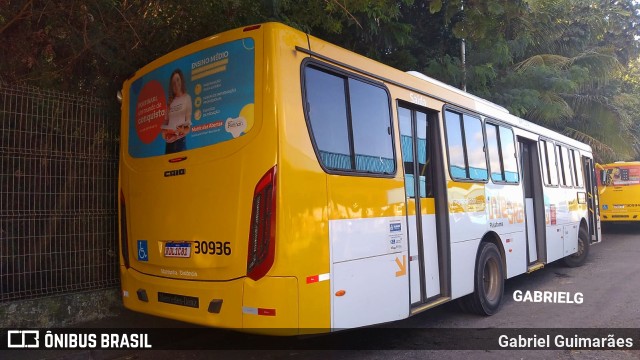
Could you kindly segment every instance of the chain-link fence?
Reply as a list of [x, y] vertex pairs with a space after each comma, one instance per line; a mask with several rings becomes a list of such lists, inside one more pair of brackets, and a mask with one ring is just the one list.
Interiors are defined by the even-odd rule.
[[118, 282], [117, 208], [118, 114], [102, 100], [44, 90], [28, 86], [8, 86], [0, 83], [0, 302], [115, 286]]

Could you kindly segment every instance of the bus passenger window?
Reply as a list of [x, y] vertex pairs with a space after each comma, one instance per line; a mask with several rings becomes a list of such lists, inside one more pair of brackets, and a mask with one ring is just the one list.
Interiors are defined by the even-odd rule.
[[488, 175], [485, 156], [483, 133], [480, 119], [476, 117], [447, 110], [445, 116], [447, 139], [447, 145], [449, 157], [449, 167], [451, 176], [455, 179], [472, 180], [479, 180], [483, 181], [488, 179]]
[[579, 152], [576, 150], [571, 150], [571, 152], [573, 160], [573, 166], [576, 183], [575, 181], [576, 186], [582, 188], [584, 184], [583, 180], [584, 176], [583, 175], [582, 164]]
[[307, 67], [305, 71], [305, 77], [308, 115], [315, 142], [323, 164], [330, 169], [351, 169], [352, 167], [349, 145], [346, 103], [344, 79], [313, 68]]
[[491, 173], [491, 177], [492, 181], [497, 182], [501, 182], [505, 181], [503, 174], [502, 163], [500, 158], [500, 154], [498, 142], [498, 137], [497, 126], [487, 123], [486, 126], [487, 143], [488, 149], [489, 161]]
[[547, 162], [549, 173], [549, 180], [548, 185], [558, 185], [558, 175], [557, 160], [555, 152], [553, 143], [549, 142], [546, 142], [547, 150]]
[[466, 151], [468, 160], [469, 172], [469, 178], [473, 180], [488, 180], [488, 175], [484, 147], [484, 141], [482, 128], [480, 119], [466, 114], [465, 113], [463, 119], [466, 147]]
[[550, 184], [548, 168], [547, 163], [548, 165], [548, 158], [546, 142], [545, 140], [540, 140], [539, 145], [540, 143], [540, 152], [543, 178], [543, 182], [548, 185], [549, 184]]
[[395, 163], [393, 159], [393, 152], [391, 134], [389, 130], [391, 124], [389, 102], [387, 92], [382, 88], [357, 80], [349, 79], [349, 93], [352, 121], [355, 158], [355, 169], [359, 171], [379, 173], [393, 173], [395, 169]]
[[[415, 198], [417, 193], [419, 198], [424, 198], [433, 197], [433, 187], [431, 157], [429, 149], [429, 123], [427, 113], [414, 109], [408, 109], [398, 105], [398, 116], [400, 128], [401, 149], [404, 168], [406, 193], [408, 198]], [[414, 162], [414, 149], [417, 157]]]
[[487, 136], [487, 142], [491, 172], [492, 181], [498, 182], [519, 183], [519, 178], [517, 163], [517, 159], [515, 153], [515, 146], [513, 132], [511, 129], [488, 123], [487, 122], [485, 128]]
[[395, 174], [395, 165], [391, 129], [391, 113], [388, 93], [384, 88], [340, 74], [333, 74], [326, 70], [307, 65], [304, 75], [307, 117], [316, 149], [322, 164], [327, 170], [349, 171], [370, 174]]
[[567, 186], [573, 186], [573, 177], [572, 173], [569, 159], [568, 150], [566, 147], [558, 145], [559, 155], [560, 153], [561, 167], [561, 175], [562, 185]]
[[513, 132], [511, 129], [500, 126], [500, 139], [505, 181], [511, 183], [519, 183], [519, 177], [517, 165], [517, 161], [515, 145]]
[[405, 189], [408, 198], [415, 198], [415, 179], [413, 159], [413, 148], [412, 125], [411, 111], [402, 107], [398, 107], [398, 114], [400, 133], [401, 149], [405, 175]]
[[429, 147], [428, 141], [429, 127], [426, 113], [419, 111], [415, 111], [416, 121], [416, 140], [418, 161], [417, 161], [419, 180], [419, 190], [421, 198], [433, 197], [432, 180]]
[[468, 178], [467, 171], [467, 166], [465, 161], [464, 146], [463, 144], [460, 115], [446, 110], [445, 116], [446, 120], [447, 144], [449, 156], [449, 166], [451, 175], [453, 178], [464, 179]]

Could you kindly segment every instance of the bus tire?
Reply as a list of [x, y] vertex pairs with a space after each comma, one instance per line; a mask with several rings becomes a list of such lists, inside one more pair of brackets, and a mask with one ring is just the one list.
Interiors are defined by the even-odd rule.
[[583, 265], [588, 257], [590, 245], [589, 236], [587, 230], [582, 226], [578, 235], [578, 251], [574, 254], [568, 256], [563, 259], [564, 264], [569, 267], [578, 267]]
[[479, 315], [489, 316], [497, 313], [502, 303], [504, 292], [504, 273], [503, 264], [499, 250], [494, 243], [486, 242], [482, 243], [477, 257], [474, 282], [474, 292], [461, 300], [465, 301], [464, 307]]

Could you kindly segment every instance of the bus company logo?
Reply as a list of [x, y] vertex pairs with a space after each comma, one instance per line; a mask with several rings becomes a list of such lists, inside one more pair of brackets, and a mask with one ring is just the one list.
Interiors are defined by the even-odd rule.
[[7, 348], [39, 348], [39, 330], [9, 330], [7, 333]]
[[400, 232], [401, 230], [401, 223], [390, 223], [390, 232]]
[[182, 168], [183, 169], [172, 170], [168, 170], [164, 172], [164, 177], [168, 177], [184, 175], [186, 174], [186, 169]]

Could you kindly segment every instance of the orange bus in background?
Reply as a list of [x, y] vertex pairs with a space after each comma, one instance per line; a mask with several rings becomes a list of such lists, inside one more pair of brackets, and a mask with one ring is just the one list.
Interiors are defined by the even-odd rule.
[[603, 165], [597, 164], [597, 183], [600, 197], [601, 215], [602, 222], [625, 222], [629, 221], [636, 222], [640, 221], [640, 161], [632, 162], [617, 162]]

